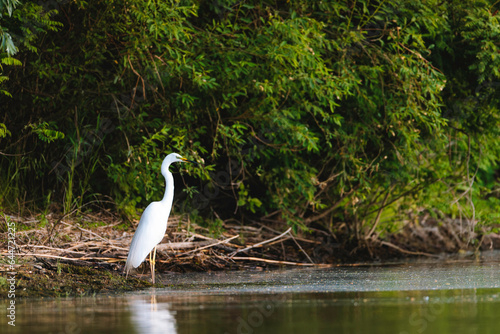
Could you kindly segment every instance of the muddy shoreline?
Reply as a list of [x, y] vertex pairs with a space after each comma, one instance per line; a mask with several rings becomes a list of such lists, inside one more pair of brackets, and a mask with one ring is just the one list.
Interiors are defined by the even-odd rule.
[[[230, 270], [266, 270], [285, 267], [322, 267], [367, 265], [418, 257], [442, 259], [451, 255], [459, 259], [478, 259], [481, 251], [500, 248], [500, 235], [491, 233], [482, 235], [476, 235], [472, 242], [459, 233], [452, 221], [409, 224], [400, 232], [382, 240], [353, 241], [348, 239], [340, 242], [342, 235], [332, 235], [322, 230], [294, 233], [285, 225], [276, 224], [272, 226], [255, 224], [251, 226], [235, 225], [225, 225], [217, 234], [207, 228], [194, 225], [180, 217], [171, 217], [166, 236], [158, 248], [157, 272], [162, 274]], [[15, 222], [15, 238], [16, 248], [13, 265], [9, 263], [9, 253], [8, 242], [2, 242], [1, 252], [3, 260], [0, 264], [0, 299], [6, 299], [15, 279], [15, 298], [85, 296], [100, 293], [118, 293], [152, 287], [148, 264], [144, 263], [126, 279], [122, 271], [136, 222], [127, 223], [108, 215], [82, 216], [70, 219], [53, 215], [35, 218], [3, 217], [5, 228]], [[10, 240], [8, 230], [3, 228], [1, 236], [4, 241]], [[160, 282], [155, 287], [163, 287]]]

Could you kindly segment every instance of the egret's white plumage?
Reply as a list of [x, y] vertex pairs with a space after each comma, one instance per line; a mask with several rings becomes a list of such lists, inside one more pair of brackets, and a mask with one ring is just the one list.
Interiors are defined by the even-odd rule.
[[[131, 269], [139, 266], [153, 250], [156, 255], [156, 246], [160, 243], [164, 236], [166, 231], [168, 219], [172, 206], [174, 190], [174, 182], [173, 177], [169, 169], [170, 164], [176, 162], [192, 162], [175, 153], [170, 153], [163, 161], [161, 168], [161, 174], [165, 177], [166, 185], [164, 198], [160, 201], [150, 203], [142, 214], [140, 221], [131, 243], [127, 260], [125, 265], [125, 269], [127, 276]], [[150, 255], [152, 278], [154, 284], [154, 256], [152, 261]]]

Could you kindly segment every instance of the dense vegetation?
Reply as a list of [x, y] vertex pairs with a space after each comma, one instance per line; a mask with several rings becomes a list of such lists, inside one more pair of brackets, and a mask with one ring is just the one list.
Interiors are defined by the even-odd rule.
[[183, 165], [184, 172], [176, 174], [178, 188], [176, 210], [190, 213], [192, 219], [216, 227], [229, 218], [244, 222], [250, 219], [283, 220], [295, 228], [320, 227], [335, 234], [341, 229], [354, 240], [370, 240], [386, 236], [425, 216], [460, 218], [469, 229], [492, 231], [500, 221], [499, 163], [500, 149], [500, 2], [493, 0], [399, 1], [268, 1], [111, 0], [107, 1], [55, 0], [45, 2], [0, 0], [0, 206], [7, 210], [33, 209], [70, 211], [90, 209], [93, 205], [110, 206], [129, 216], [160, 197], [164, 186], [159, 170], [163, 156], [174, 151], [204, 163], [203, 168]]

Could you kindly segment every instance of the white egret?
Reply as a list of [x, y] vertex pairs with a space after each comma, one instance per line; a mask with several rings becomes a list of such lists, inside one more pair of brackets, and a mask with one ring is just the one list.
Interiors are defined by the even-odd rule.
[[170, 163], [179, 162], [187, 162], [196, 163], [186, 159], [175, 153], [170, 153], [163, 161], [161, 167], [161, 174], [165, 177], [166, 185], [165, 193], [163, 199], [160, 201], [150, 203], [144, 211], [142, 215], [138, 226], [131, 243], [127, 260], [124, 269], [126, 272], [127, 277], [130, 270], [139, 266], [146, 258], [149, 253], [149, 257], [153, 285], [155, 282], [155, 267], [156, 247], [162, 240], [165, 234], [169, 215], [171, 211], [174, 193], [174, 182], [173, 177], [169, 169]]

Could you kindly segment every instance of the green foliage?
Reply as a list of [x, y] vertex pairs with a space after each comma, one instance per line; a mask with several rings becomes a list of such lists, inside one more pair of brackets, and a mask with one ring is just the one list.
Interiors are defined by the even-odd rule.
[[9, 57], [13, 55], [17, 52], [17, 48], [15, 47], [14, 43], [10, 34], [5, 31], [1, 31], [0, 40], [0, 49], [2, 52], [6, 52], [8, 58]]
[[[159, 167], [165, 154], [175, 151], [200, 162], [204, 160], [204, 167], [185, 166], [175, 182], [187, 190], [176, 195], [178, 207], [200, 217], [209, 217], [217, 230], [222, 219], [269, 215], [306, 230], [311, 224], [345, 223], [355, 239], [379, 238], [399, 230], [409, 213], [434, 212], [468, 219], [473, 225], [490, 226], [498, 222], [498, 184], [500, 72], [498, 3], [490, 0], [457, 2], [427, 1], [294, 1], [286, 2], [258, 1], [128, 1], [86, 2], [78, 0], [47, 10], [30, 1], [18, 6], [5, 27], [23, 37], [15, 41], [22, 54], [23, 68], [9, 67], [9, 90], [13, 98], [0, 97], [7, 114], [0, 124], [6, 124], [0, 150], [10, 154], [30, 154], [26, 159], [0, 159], [2, 179], [29, 192], [35, 198], [43, 198], [49, 184], [56, 184], [52, 198], [64, 202], [65, 212], [95, 199], [98, 194], [112, 197], [120, 210], [128, 216], [161, 197], [164, 187]], [[14, 191], [3, 194], [4, 201], [19, 193]], [[1, 60], [4, 65], [15, 65], [14, 60]], [[29, 24], [37, 21], [35, 30]]]
[[[2, 64], [7, 65], [15, 65], [19, 66], [23, 64], [18, 60], [14, 58], [10, 57], [5, 57], [7, 58], [1, 58], [0, 60]], [[2, 68], [0, 65], [0, 69]]]
[[[6, 52], [8, 59], [17, 52], [17, 48], [14, 44], [12, 37], [9, 33], [8, 30], [1, 25], [2, 22], [0, 20], [0, 60], [4, 63], [4, 59], [3, 53]], [[18, 0], [0, 0], [0, 19], [2, 19], [6, 11], [8, 16], [11, 17], [15, 9], [20, 3]], [[1, 71], [1, 65], [0, 68]]]
[[15, 27], [18, 40], [18, 45], [32, 52], [37, 52], [37, 47], [36, 43], [39, 39], [40, 36], [48, 32], [56, 32], [64, 25], [52, 18], [59, 13], [57, 10], [46, 10], [41, 3], [37, 3], [26, 1], [13, 13], [13, 20], [16, 25]]
[[238, 200], [237, 205], [244, 208], [248, 209], [250, 212], [255, 213], [257, 209], [261, 207], [262, 206], [262, 202], [257, 198], [253, 198], [249, 197], [249, 192], [245, 188], [244, 184], [242, 183], [241, 182], [240, 187], [238, 193]]
[[47, 122], [43, 122], [39, 124], [28, 124], [28, 128], [29, 126], [31, 128], [33, 133], [38, 135], [38, 138], [42, 141], [49, 143], [56, 140], [65, 138], [64, 137], [64, 133], [61, 132], [56, 130], [52, 129], [49, 128], [49, 124]]
[[1, 0], [0, 3], [0, 18], [2, 18], [5, 11], [7, 11], [8, 15], [11, 16], [14, 10], [20, 3], [20, 1], [16, 0]]
[[[22, 65], [21, 61], [11, 57], [18, 52], [18, 48], [21, 46], [33, 52], [37, 51], [35, 44], [39, 37], [48, 31], [57, 31], [62, 24], [50, 18], [58, 13], [55, 9], [46, 11], [41, 5], [29, 1], [21, 3], [19, 0], [0, 0], [0, 94], [10, 97], [13, 97], [8, 91], [1, 89], [2, 83], [9, 77], [1, 75], [4, 71], [2, 65], [17, 66]], [[6, 12], [9, 16], [3, 21]]]
[[0, 138], [7, 137], [5, 136], [10, 136], [11, 134], [11, 132], [7, 129], [5, 124], [1, 123], [0, 124]]

